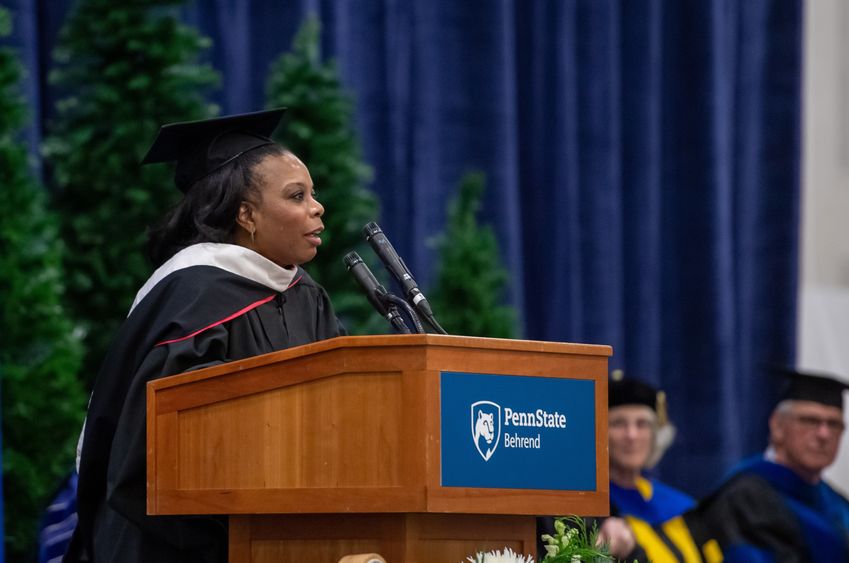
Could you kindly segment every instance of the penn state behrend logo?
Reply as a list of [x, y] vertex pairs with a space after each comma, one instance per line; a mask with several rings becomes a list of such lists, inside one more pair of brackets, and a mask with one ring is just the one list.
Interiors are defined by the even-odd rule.
[[485, 461], [489, 460], [498, 446], [501, 432], [501, 407], [496, 403], [489, 401], [477, 401], [471, 405], [471, 428], [473, 440], [477, 450]]

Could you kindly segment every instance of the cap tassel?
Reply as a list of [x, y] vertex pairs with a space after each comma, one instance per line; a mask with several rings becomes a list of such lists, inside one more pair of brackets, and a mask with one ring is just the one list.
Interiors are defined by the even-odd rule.
[[668, 423], [668, 419], [667, 406], [666, 395], [664, 391], [658, 391], [656, 397], [656, 408], [658, 423], [660, 427], [666, 426]]

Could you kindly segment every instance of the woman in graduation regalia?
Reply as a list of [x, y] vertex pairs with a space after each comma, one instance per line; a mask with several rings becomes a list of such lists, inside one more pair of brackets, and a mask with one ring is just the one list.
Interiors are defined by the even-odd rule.
[[[608, 433], [610, 489], [610, 515], [616, 518], [601, 519], [599, 538], [608, 544], [613, 555], [625, 560], [643, 562], [649, 560], [646, 554], [649, 548], [662, 541], [656, 534], [652, 526], [674, 517], [693, 506], [694, 500], [686, 494], [648, 475], [647, 471], [654, 467], [674, 439], [675, 429], [667, 419], [665, 394], [634, 378], [623, 378], [622, 370], [614, 370], [608, 385]], [[551, 534], [554, 522], [550, 517], [538, 520], [539, 532]], [[540, 545], [539, 550], [542, 555], [546, 546]]]
[[64, 561], [133, 562], [227, 561], [227, 526], [225, 518], [146, 516], [146, 461], [145, 385], [149, 380], [337, 336], [341, 331], [326, 292], [299, 267], [314, 257], [321, 242], [323, 206], [316, 200], [311, 177], [305, 165], [292, 153], [269, 139], [284, 110], [280, 109], [201, 121], [164, 125], [143, 163], [176, 161], [175, 182], [185, 197], [150, 235], [149, 252], [157, 269], [139, 292], [106, 357], [95, 384], [78, 451], [79, 486], [78, 491], [79, 521]]
[[646, 474], [648, 470], [656, 465], [673, 440], [675, 431], [667, 419], [665, 394], [638, 380], [622, 378], [621, 371], [616, 370], [609, 384], [609, 399], [608, 432], [610, 455], [610, 489], [611, 511], [614, 515], [635, 518], [650, 524], [657, 524], [681, 513], [693, 506], [694, 501], [689, 495], [677, 490]]
[[620, 370], [613, 372], [609, 385], [608, 406], [608, 431], [610, 470], [610, 493], [611, 515], [623, 518], [628, 524], [634, 534], [636, 542], [635, 550], [628, 554], [627, 560], [648, 560], [644, 553], [652, 546], [660, 542], [651, 526], [675, 517], [694, 505], [694, 500], [688, 495], [648, 475], [647, 471], [656, 465], [674, 438], [675, 430], [667, 418], [665, 393], [633, 378], [623, 378]]

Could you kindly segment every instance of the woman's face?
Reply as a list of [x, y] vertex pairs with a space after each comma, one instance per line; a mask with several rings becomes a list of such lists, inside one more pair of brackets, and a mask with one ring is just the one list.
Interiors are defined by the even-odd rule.
[[643, 469], [647, 463], [652, 450], [656, 419], [654, 412], [649, 407], [641, 405], [621, 405], [610, 409], [608, 416], [609, 445], [610, 465], [620, 470], [631, 472], [637, 472]]
[[256, 167], [255, 173], [259, 181], [259, 195], [243, 205], [239, 222], [245, 227], [245, 206], [248, 207], [248, 232], [254, 227], [254, 236], [249, 246], [262, 255], [283, 267], [303, 264], [314, 258], [321, 243], [320, 234], [324, 229], [322, 218], [325, 209], [315, 198], [312, 179], [305, 165], [292, 153], [265, 157]]

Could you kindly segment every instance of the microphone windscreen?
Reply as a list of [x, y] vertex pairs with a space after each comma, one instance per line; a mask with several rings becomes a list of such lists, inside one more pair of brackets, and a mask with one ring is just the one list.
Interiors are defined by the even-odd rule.
[[374, 222], [370, 222], [364, 226], [362, 230], [362, 233], [365, 238], [368, 239], [378, 233], [382, 233], [382, 231], [378, 224]]
[[350, 252], [344, 256], [344, 262], [347, 268], [349, 269], [356, 264], [363, 261], [361, 257], [359, 256], [357, 252]]

